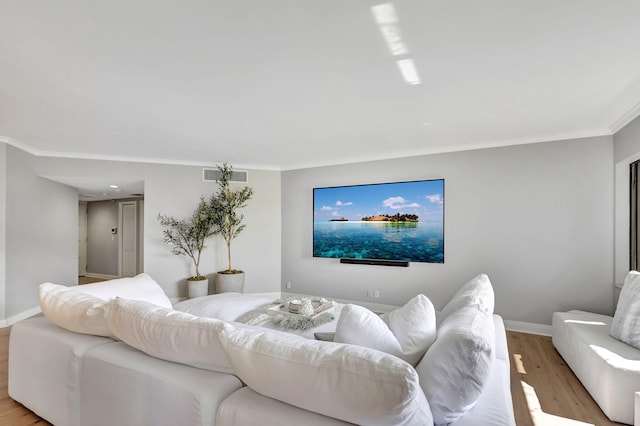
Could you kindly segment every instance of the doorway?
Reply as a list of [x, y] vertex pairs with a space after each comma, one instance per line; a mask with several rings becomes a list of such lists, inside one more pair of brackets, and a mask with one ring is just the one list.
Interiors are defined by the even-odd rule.
[[143, 271], [143, 233], [144, 199], [117, 199], [115, 200], [80, 201], [79, 212], [79, 275], [87, 278], [110, 279], [133, 276]]

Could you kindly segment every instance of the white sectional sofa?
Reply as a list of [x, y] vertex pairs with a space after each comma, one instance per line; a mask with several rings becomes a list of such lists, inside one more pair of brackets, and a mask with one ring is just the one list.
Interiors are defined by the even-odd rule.
[[614, 317], [576, 310], [565, 312], [557, 312], [553, 314], [552, 329], [552, 338], [554, 346], [609, 419], [613, 421], [628, 424], [634, 424], [634, 393], [640, 391], [640, 350], [611, 337], [609, 331]]
[[640, 391], [640, 272], [630, 271], [625, 278], [614, 316], [604, 315], [577, 310], [554, 313], [552, 321], [552, 339], [554, 346], [608, 418], [613, 421], [628, 424], [634, 424], [635, 393]]
[[[156, 299], [144, 301], [119, 298], [100, 302], [79, 297], [75, 289], [47, 288], [55, 295], [42, 296], [44, 317], [31, 318], [14, 325], [11, 332], [9, 354], [9, 393], [12, 398], [55, 425], [215, 425], [226, 426], [314, 424], [429, 425], [436, 418], [456, 419], [448, 423], [457, 426], [482, 425], [515, 425], [510, 389], [510, 372], [504, 325], [500, 317], [492, 314], [493, 300], [487, 305], [474, 289], [489, 280], [485, 275], [465, 285], [448, 306], [448, 311], [438, 317], [437, 335], [415, 367], [396, 356], [373, 348], [352, 344], [312, 340], [282, 332], [215, 319], [198, 317], [171, 309], [154, 290], [138, 297]], [[463, 371], [467, 354], [475, 359], [479, 371]], [[425, 378], [430, 378], [442, 392], [430, 395]], [[447, 375], [429, 371], [439, 363], [446, 363]], [[437, 382], [450, 375], [458, 381], [451, 384]], [[461, 374], [473, 377], [476, 384], [465, 384]], [[470, 317], [476, 310], [483, 311], [485, 317]], [[150, 285], [150, 277], [142, 277], [143, 285]], [[114, 337], [92, 335], [101, 331]], [[446, 390], [453, 384], [459, 392]], [[483, 323], [483, 330], [474, 329]]]

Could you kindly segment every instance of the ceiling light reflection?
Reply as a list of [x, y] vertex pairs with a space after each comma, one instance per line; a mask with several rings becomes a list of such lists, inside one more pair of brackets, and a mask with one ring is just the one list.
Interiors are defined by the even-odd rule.
[[409, 58], [410, 59], [402, 59], [397, 61], [397, 64], [404, 79], [408, 84], [412, 85], [416, 85], [421, 84], [421, 80], [419, 76], [413, 60]]
[[397, 16], [394, 5], [390, 3], [384, 3], [371, 8], [377, 23], [392, 55], [407, 55], [409, 52], [407, 47], [403, 42]]
[[392, 3], [384, 3], [370, 7], [374, 18], [381, 32], [389, 50], [393, 56], [405, 56], [405, 57], [396, 61], [404, 80], [411, 85], [417, 85], [422, 83], [417, 71], [414, 61], [410, 58], [406, 57], [410, 51], [402, 39], [398, 16], [395, 7]]

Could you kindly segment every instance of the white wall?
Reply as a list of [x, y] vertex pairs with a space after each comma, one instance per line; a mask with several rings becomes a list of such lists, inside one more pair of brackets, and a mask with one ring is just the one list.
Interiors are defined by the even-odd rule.
[[67, 186], [38, 177], [35, 171], [35, 158], [31, 155], [13, 147], [7, 145], [6, 196], [6, 286], [4, 295], [6, 306], [6, 318], [16, 316], [37, 306], [38, 285], [45, 281], [63, 284], [77, 284], [78, 256], [78, 204], [77, 191]]
[[[119, 179], [145, 182], [144, 228], [144, 272], [148, 273], [162, 285], [169, 297], [186, 296], [186, 277], [193, 275], [191, 263], [186, 258], [173, 255], [162, 241], [162, 228], [156, 219], [159, 213], [182, 218], [190, 215], [197, 204], [201, 195], [207, 197], [218, 188], [215, 182], [202, 182], [202, 167], [123, 162], [53, 158], [38, 158], [38, 173], [44, 176], [56, 177], [73, 177], [112, 176]], [[232, 244], [233, 266], [246, 272], [245, 293], [280, 291], [281, 261], [280, 172], [272, 171], [249, 170], [249, 185], [255, 189], [255, 195], [244, 210], [247, 227]], [[225, 268], [226, 255], [221, 238], [210, 241], [201, 261], [201, 272], [213, 279], [215, 272]]]
[[[257, 193], [245, 211], [247, 228], [234, 243], [234, 266], [247, 272], [246, 292], [276, 292], [287, 280], [293, 283], [291, 291], [373, 302], [400, 305], [418, 292], [427, 294], [439, 309], [460, 285], [481, 271], [489, 274], [496, 289], [496, 310], [507, 319], [549, 324], [552, 311], [577, 308], [606, 313], [612, 312], [614, 151], [611, 137], [596, 138], [500, 148], [283, 172], [250, 170], [250, 184]], [[190, 274], [190, 265], [181, 258], [170, 254], [162, 239], [157, 217], [159, 212], [180, 217], [190, 214], [200, 194], [207, 196], [215, 189], [215, 184], [201, 182], [201, 167], [37, 157], [0, 143], [0, 167], [11, 165], [6, 184], [0, 186], [0, 237], [15, 225], [29, 237], [21, 247], [16, 241], [19, 231], [0, 239], [0, 256], [6, 243], [6, 272], [0, 275], [0, 308], [7, 307], [3, 318], [37, 306], [36, 287], [43, 280], [71, 283], [77, 270], [77, 195], [68, 188], [36, 176], [91, 177], [97, 175], [145, 181], [144, 248], [144, 270], [158, 280], [171, 298], [185, 294], [183, 279]], [[312, 187], [437, 178], [445, 178], [445, 265], [413, 263], [407, 268], [339, 264], [337, 260], [312, 258]], [[70, 265], [52, 264], [60, 247], [59, 241], [34, 257], [41, 237], [26, 223], [49, 224], [52, 229], [60, 229], [56, 219], [71, 227], [65, 234], [74, 236], [61, 247], [70, 252]], [[224, 252], [220, 241], [211, 243], [201, 266], [209, 275], [224, 267]], [[616, 162], [639, 137], [637, 121], [616, 135]], [[35, 257], [48, 266], [19, 276]], [[366, 299], [367, 288], [379, 289], [380, 299]], [[16, 263], [8, 258], [13, 249], [22, 250]], [[53, 209], [51, 216], [43, 217], [42, 209]], [[52, 203], [54, 197], [70, 210]], [[1, 217], [6, 210], [6, 228]], [[24, 201], [32, 196], [41, 201]], [[27, 208], [27, 216], [19, 216]]]
[[[489, 275], [496, 291], [496, 311], [509, 320], [550, 324], [553, 311], [577, 308], [604, 313], [612, 313], [613, 266], [613, 137], [595, 138], [470, 151], [346, 165], [289, 171], [282, 173], [282, 280], [293, 284], [289, 291], [386, 304], [400, 305], [418, 293], [425, 293], [440, 309], [464, 282], [483, 271]], [[445, 264], [412, 263], [408, 268], [339, 264], [337, 259], [312, 258], [312, 191], [313, 187], [428, 179], [445, 178]], [[379, 289], [380, 299], [368, 299], [366, 289]]]

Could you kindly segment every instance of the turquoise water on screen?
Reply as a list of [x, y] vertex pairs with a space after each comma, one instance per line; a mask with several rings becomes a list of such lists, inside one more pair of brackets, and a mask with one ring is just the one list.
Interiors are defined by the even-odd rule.
[[347, 221], [343, 222], [315, 221], [314, 228], [313, 257], [403, 260], [414, 262], [444, 263], [444, 241], [443, 237], [444, 229], [442, 222], [425, 222], [403, 223]]

